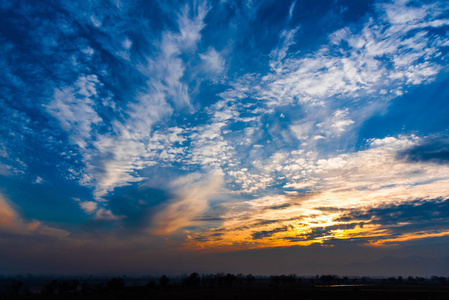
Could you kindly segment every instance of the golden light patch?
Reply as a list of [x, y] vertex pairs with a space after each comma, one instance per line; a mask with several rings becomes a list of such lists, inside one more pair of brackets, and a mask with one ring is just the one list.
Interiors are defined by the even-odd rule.
[[429, 238], [436, 237], [440, 237], [449, 236], [449, 231], [439, 232], [428, 232], [422, 231], [420, 232], [419, 232], [407, 234], [402, 235], [396, 238], [389, 238], [381, 239], [368, 243], [368, 245], [373, 246], [386, 246], [386, 245], [395, 243], [419, 239]]

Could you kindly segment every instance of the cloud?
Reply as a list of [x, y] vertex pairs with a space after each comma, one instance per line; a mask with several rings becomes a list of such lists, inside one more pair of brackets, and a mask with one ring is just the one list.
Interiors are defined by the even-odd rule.
[[[305, 54], [291, 50], [295, 44], [295, 38], [300, 38], [300, 27], [282, 30], [279, 36], [280, 46], [271, 51], [268, 63], [270, 69], [266, 75], [246, 74], [230, 82], [231, 88], [220, 94], [222, 100], [210, 109], [228, 123], [222, 125], [222, 132], [217, 132], [221, 144], [233, 151], [225, 151], [228, 159], [238, 158], [224, 170], [235, 179], [233, 183], [252, 193], [280, 184], [278, 169], [271, 160], [279, 154], [281, 145], [288, 145], [289, 150], [304, 151], [291, 166], [303, 181], [289, 184], [298, 187], [311, 187], [317, 180], [307, 180], [297, 172], [306, 169], [305, 163], [313, 163], [314, 158], [323, 157], [336, 151], [351, 151], [357, 137], [357, 131], [364, 121], [377, 114], [384, 113], [392, 101], [402, 95], [409, 87], [433, 81], [446, 62], [440, 54], [444, 47], [441, 41], [447, 39], [434, 31], [427, 31], [436, 26], [445, 26], [447, 21], [441, 11], [445, 9], [433, 4], [418, 6], [410, 10], [404, 2], [398, 1], [393, 6], [376, 4], [373, 14], [361, 24], [348, 25], [329, 35], [329, 43], [321, 45], [318, 50]], [[291, 113], [288, 126], [281, 126], [267, 116], [277, 113], [284, 115], [286, 111]], [[242, 126], [246, 136], [240, 135], [236, 129], [227, 135], [227, 124], [237, 124], [245, 115], [247, 121]], [[257, 151], [243, 148], [244, 143], [252, 146], [260, 142], [264, 148], [264, 157], [256, 156]], [[214, 158], [200, 157], [199, 161], [216, 161], [220, 152], [213, 153]], [[422, 15], [424, 19], [411, 16]], [[392, 13], [397, 16], [391, 19]], [[243, 98], [246, 104], [241, 105]]]
[[292, 18], [295, 6], [297, 2], [297, 0], [295, 0], [295, 2], [294, 0], [290, 6], [289, 11], [289, 17]]
[[83, 209], [87, 214], [91, 214], [97, 210], [97, 203], [92, 201], [80, 201], [79, 204], [82, 210]]
[[[153, 144], [144, 141], [149, 139], [154, 124], [167, 118], [173, 113], [175, 108], [182, 109], [186, 107], [191, 108], [188, 86], [182, 80], [185, 68], [184, 62], [180, 57], [181, 51], [194, 51], [201, 36], [200, 32], [204, 26], [203, 20], [208, 10], [206, 3], [202, 2], [192, 8], [186, 5], [178, 16], [178, 32], [166, 31], [162, 33], [161, 39], [157, 44], [158, 52], [155, 58], [148, 57], [147, 64], [140, 66], [141, 73], [148, 77], [146, 91], [137, 95], [136, 102], [129, 104], [129, 121], [123, 124], [117, 122], [113, 123], [116, 135], [102, 135], [94, 145], [101, 154], [111, 154], [104, 160], [98, 155], [104, 171], [100, 173], [95, 173], [95, 168], [91, 168], [96, 186], [95, 197], [101, 197], [116, 187], [122, 186], [141, 181], [143, 178], [137, 175], [136, 171], [156, 163], [151, 161]], [[193, 11], [193, 17], [189, 17]]]
[[204, 54], [200, 54], [200, 57], [203, 61], [205, 70], [208, 72], [216, 73], [220, 73], [224, 71], [225, 65], [225, 60], [214, 48], [210, 47]]
[[[266, 196], [243, 202], [223, 205], [223, 221], [218, 225], [197, 233], [186, 241], [186, 247], [218, 249], [257, 248], [296, 245], [308, 245], [312, 243], [332, 243], [339, 239], [354, 239], [369, 244], [381, 243], [382, 240], [408, 240], [416, 238], [426, 238], [439, 235], [444, 236], [449, 230], [447, 218], [442, 212], [447, 202], [442, 200], [448, 198], [449, 169], [444, 165], [438, 165], [425, 161], [411, 164], [398, 157], [398, 153], [422, 143], [426, 139], [415, 136], [403, 136], [371, 140], [368, 148], [351, 154], [343, 154], [327, 159], [304, 161], [299, 170], [291, 167], [292, 158], [286, 157], [276, 164], [287, 179], [293, 179], [299, 185], [313, 180], [313, 184], [307, 185], [284, 195]], [[286, 183], [285, 191], [295, 187], [295, 183]], [[419, 211], [423, 212], [422, 218], [417, 216]], [[353, 213], [359, 217], [348, 218]], [[212, 235], [218, 232], [223, 234], [217, 236]], [[311, 192], [300, 191], [305, 188]], [[434, 221], [425, 222], [429, 218]]]
[[55, 90], [54, 97], [52, 101], [46, 106], [47, 112], [54, 117], [60, 122], [61, 128], [68, 132], [73, 143], [83, 149], [87, 146], [93, 134], [94, 126], [103, 121], [95, 110], [96, 103], [93, 99], [98, 96], [96, 86], [101, 84], [96, 75], [80, 76], [72, 87], [67, 87]]
[[11, 166], [0, 162], [0, 175], [7, 176], [8, 176], [12, 175], [11, 168], [12, 170]]
[[384, 233], [377, 236], [366, 238], [364, 242], [373, 245], [382, 245], [389, 244], [411, 240], [449, 235], [449, 219], [446, 212], [449, 201], [446, 199], [428, 199], [424, 200], [414, 200], [401, 204], [389, 204], [367, 209], [361, 209], [347, 212], [335, 221], [361, 221], [365, 224], [373, 224], [378, 227], [377, 231]]
[[333, 225], [320, 227], [313, 227], [307, 232], [292, 237], [292, 236], [285, 237], [285, 240], [292, 242], [298, 242], [310, 240], [313, 241], [319, 240], [324, 238], [328, 239], [331, 238], [330, 244], [332, 241], [332, 237], [334, 237], [335, 233], [341, 231], [346, 231], [355, 229], [357, 225], [361, 227], [365, 225], [362, 223], [348, 223], [344, 224]]
[[192, 226], [198, 225], [202, 222], [196, 221], [209, 207], [209, 202], [214, 195], [219, 192], [223, 184], [222, 173], [219, 171], [213, 171], [206, 176], [194, 173], [178, 179], [172, 183], [172, 187], [176, 190], [177, 197], [162, 207], [161, 211], [157, 214], [154, 220], [154, 225], [153, 232], [159, 235], [164, 235], [171, 234], [180, 229]]
[[252, 234], [252, 238], [256, 240], [259, 239], [269, 237], [278, 232], [281, 232], [288, 231], [288, 229], [287, 227], [283, 227], [281, 228], [277, 228], [269, 231], [265, 231], [255, 232]]
[[[101, 207], [97, 209], [95, 213], [95, 218], [96, 220], [111, 221], [119, 220], [120, 218], [112, 213], [112, 211]], [[96, 207], [95, 208], [96, 210]]]
[[[288, 151], [304, 151], [289, 168], [299, 171], [315, 157], [324, 157], [333, 151], [345, 151], [351, 148], [361, 124], [370, 117], [386, 109], [390, 100], [402, 94], [407, 87], [433, 81], [445, 63], [441, 50], [447, 41], [446, 37], [429, 29], [445, 26], [444, 6], [434, 4], [412, 7], [402, 2], [375, 5], [373, 13], [361, 23], [350, 24], [329, 35], [328, 42], [307, 53], [295, 51], [296, 41], [302, 37], [301, 26], [288, 23], [277, 35], [278, 46], [254, 58], [257, 72], [238, 72], [232, 76], [224, 76], [223, 86], [228, 88], [212, 96], [210, 102], [203, 103], [198, 94], [202, 80], [197, 74], [206, 66], [210, 72], [226, 72], [231, 69], [239, 50], [237, 41], [247, 33], [239, 32], [235, 44], [220, 52], [223, 47], [213, 43], [208, 27], [206, 15], [217, 8], [202, 1], [174, 10], [165, 5], [159, 5], [169, 25], [151, 30], [142, 19], [129, 28], [135, 7], [131, 5], [64, 3], [64, 9], [73, 12], [73, 21], [58, 17], [57, 24], [42, 21], [36, 36], [50, 35], [47, 43], [32, 40], [47, 52], [49, 67], [64, 80], [55, 80], [48, 88], [54, 96], [44, 106], [45, 112], [56, 120], [72, 144], [66, 147], [80, 154], [77, 179], [81, 184], [94, 188], [94, 197], [98, 200], [104, 198], [116, 188], [144, 181], [143, 170], [157, 165], [169, 167], [180, 163], [185, 171], [211, 167], [222, 169], [228, 183], [252, 193], [283, 183], [273, 162], [281, 145], [289, 145]], [[248, 3], [235, 13], [247, 16], [226, 30], [236, 30], [253, 22], [258, 11], [257, 4]], [[23, 76], [16, 76], [7, 61], [9, 80], [17, 85]], [[76, 24], [82, 24], [95, 43], [84, 36]], [[65, 39], [72, 40], [77, 36], [77, 49], [71, 49]], [[296, 2], [291, 2], [289, 12], [289, 23], [295, 8]], [[14, 44], [5, 50], [10, 58]], [[315, 181], [301, 182], [301, 186], [308, 186]], [[300, 187], [299, 183], [288, 180], [290, 185]], [[31, 15], [36, 7], [30, 7], [26, 13]], [[72, 60], [69, 65], [66, 58], [69, 54]], [[58, 135], [45, 133], [53, 138]], [[44, 91], [41, 97], [49, 94]]]
[[45, 182], [43, 178], [39, 176], [37, 176], [34, 182], [36, 184], [40, 184], [44, 182]]
[[398, 228], [409, 228], [413, 226], [417, 226], [422, 229], [430, 226], [434, 229], [444, 229], [447, 225], [449, 216], [447, 210], [449, 203], [448, 199], [429, 199], [425, 200], [413, 200], [409, 202], [401, 204], [391, 204], [381, 205], [364, 210], [350, 210], [345, 212], [338, 220], [365, 220], [363, 221], [387, 226], [392, 225], [398, 225], [392, 228], [392, 230], [396, 230]]
[[[118, 96], [112, 94], [101, 80], [102, 76], [94, 74], [79, 76], [73, 85], [55, 89], [54, 97], [46, 107], [47, 112], [59, 121], [61, 128], [67, 132], [71, 143], [78, 146], [85, 166], [79, 178], [81, 184], [94, 187], [94, 197], [99, 200], [117, 187], [125, 186], [136, 182], [140, 182], [145, 178], [139, 175], [139, 170], [156, 164], [153, 149], [159, 146], [150, 142], [155, 124], [167, 121], [175, 111], [192, 110], [188, 84], [184, 77], [188, 63], [181, 54], [194, 55], [204, 26], [204, 19], [209, 9], [207, 2], [202, 2], [183, 6], [176, 16], [178, 27], [174, 30], [164, 30], [159, 39], [151, 38], [152, 49], [144, 53], [144, 61], [134, 61], [132, 66], [146, 81], [143, 86], [137, 86], [126, 106], [118, 107]], [[129, 59], [133, 44], [130, 38], [123, 36], [119, 45], [101, 40], [105, 47], [113, 54], [120, 52], [119, 56]], [[111, 24], [104, 23], [106, 16], [91, 16], [91, 22], [109, 36], [111, 32], [106, 32]], [[80, 49], [82, 53], [90, 57], [96, 52], [90, 47]], [[219, 58], [208, 51], [207, 57]], [[105, 215], [99, 212], [99, 216]]]
[[16, 225], [17, 225], [17, 217], [15, 213], [12, 209], [8, 204], [4, 198], [0, 195], [0, 225], [3, 227], [12, 227]]
[[423, 141], [423, 143], [407, 149], [398, 153], [398, 158], [403, 159], [407, 161], [412, 163], [417, 162], [430, 162], [440, 164], [449, 164], [449, 140], [446, 138], [438, 138], [436, 139], [431, 139]]
[[29, 222], [20, 217], [17, 211], [10, 202], [4, 196], [0, 194], [0, 234], [7, 234], [24, 237], [25, 236], [37, 236], [44, 237], [63, 238], [67, 237], [71, 233], [66, 230], [46, 225], [39, 221], [35, 220]]
[[[361, 126], [373, 116], [387, 112], [390, 104], [413, 87], [433, 82], [447, 65], [447, 6], [441, 2], [412, 5], [404, 1], [379, 2], [363, 17], [340, 28], [303, 52], [300, 43], [307, 35], [293, 17], [297, 2], [290, 2], [287, 21], [260, 28], [257, 3], [211, 5], [203, 0], [173, 9], [172, 4], [147, 3], [144, 9], [157, 15], [148, 17], [132, 4], [61, 2], [63, 14], [50, 7], [44, 15], [55, 16], [54, 20], [37, 13], [42, 6], [17, 4], [17, 21], [7, 17], [8, 24], [22, 33], [16, 36], [26, 47], [5, 40], [0, 62], [7, 87], [0, 104], [5, 125], [1, 132], [0, 175], [28, 174], [27, 165], [34, 166], [35, 156], [60, 158], [42, 163], [54, 164], [64, 178], [75, 179], [92, 190], [93, 198], [77, 202], [81, 209], [93, 219], [125, 224], [127, 215], [114, 208], [111, 198], [125, 186], [149, 185], [161, 182], [176, 195], [169, 201], [159, 205], [156, 216], [144, 213], [152, 232], [161, 235], [187, 235], [186, 247], [240, 249], [330, 243], [338, 239], [393, 239], [395, 234], [404, 235], [389, 228], [386, 219], [344, 220], [348, 213], [387, 206], [407, 210], [407, 204], [415, 199], [434, 201], [448, 198], [447, 138], [434, 139], [407, 134], [363, 141], [360, 149], [357, 139]], [[5, 218], [22, 229], [34, 222], [22, 220], [6, 201], [2, 207]], [[39, 222], [35, 230], [62, 236], [66, 234]], [[48, 174], [30, 174], [27, 180], [52, 182]], [[441, 234], [430, 228], [420, 236]], [[176, 175], [158, 179], [168, 169]], [[409, 235], [417, 233], [410, 228]]]

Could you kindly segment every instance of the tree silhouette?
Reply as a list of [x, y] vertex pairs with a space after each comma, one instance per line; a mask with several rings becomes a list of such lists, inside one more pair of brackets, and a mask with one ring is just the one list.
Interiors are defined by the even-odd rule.
[[81, 293], [86, 294], [89, 290], [89, 286], [87, 282], [85, 281], [83, 281], [81, 285]]
[[154, 280], [150, 280], [146, 285], [147, 288], [152, 289], [156, 289], [157, 285], [155, 281]]
[[255, 278], [252, 274], [248, 274], [246, 277], [246, 279], [247, 283], [251, 286], [255, 279]]
[[336, 278], [337, 280], [337, 276], [336, 275], [332, 275], [328, 274], [330, 275], [323, 275], [320, 277], [320, 281], [324, 284], [330, 285]]
[[200, 283], [201, 279], [198, 273], [194, 272], [195, 273], [190, 274], [190, 276], [184, 279], [184, 283], [186, 286], [193, 287], [197, 287]]
[[116, 291], [122, 289], [125, 285], [124, 279], [115, 277], [106, 282], [106, 286], [109, 290], [113, 290]]
[[4, 279], [0, 279], [0, 299], [2, 299], [2, 296], [13, 297], [17, 296], [24, 285], [22, 281], [17, 280], [15, 279], [8, 278]]
[[59, 289], [58, 293], [66, 295], [67, 294], [76, 293], [77, 290], [80, 283], [76, 280], [71, 281], [65, 280], [61, 282], [60, 281], [58, 290]]
[[228, 272], [225, 278], [225, 281], [229, 287], [232, 286], [233, 282], [238, 278], [234, 275], [229, 273]]
[[159, 280], [159, 286], [163, 289], [165, 289], [167, 286], [170, 280], [166, 275], [162, 275]]
[[42, 294], [51, 295], [56, 294], [59, 290], [59, 284], [57, 280], [52, 280], [52, 281], [44, 286], [41, 292]]
[[217, 284], [220, 287], [222, 284], [225, 278], [224, 273], [216, 273], [218, 274], [214, 275], [214, 280]]

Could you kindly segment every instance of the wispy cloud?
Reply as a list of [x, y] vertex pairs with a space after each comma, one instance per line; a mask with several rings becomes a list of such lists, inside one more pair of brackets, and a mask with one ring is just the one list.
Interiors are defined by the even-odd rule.
[[96, 111], [96, 101], [91, 98], [98, 97], [95, 85], [101, 85], [96, 75], [80, 76], [72, 87], [66, 87], [61, 90], [57, 89], [55, 91], [53, 100], [46, 106], [47, 111], [60, 122], [61, 127], [68, 132], [73, 143], [84, 149], [90, 143], [95, 132], [95, 126], [103, 121]]
[[[73, 87], [69, 86], [55, 91], [54, 99], [46, 106], [48, 112], [59, 120], [62, 128], [67, 131], [72, 142], [80, 147], [82, 153], [85, 166], [81, 183], [95, 186], [95, 198], [100, 199], [115, 188], [143, 180], [137, 172], [143, 168], [155, 164], [151, 157], [154, 146], [151, 142], [151, 133], [155, 124], [169, 118], [176, 109], [192, 109], [188, 87], [183, 78], [186, 66], [181, 54], [196, 51], [196, 45], [201, 37], [200, 33], [204, 25], [203, 21], [209, 8], [204, 1], [193, 6], [185, 5], [177, 15], [178, 31], [165, 30], [162, 34], [159, 41], [154, 42], [156, 49], [155, 53], [148, 54], [145, 62], [135, 66], [147, 80], [143, 91], [138, 91], [134, 99], [123, 109], [119, 110], [114, 106], [114, 102], [106, 102], [97, 95], [97, 87], [105, 85], [99, 80], [98, 75], [91, 75], [79, 77]], [[103, 120], [98, 111], [104, 111], [104, 105], [112, 105], [109, 109], [126, 117], [113, 119], [110, 123], [103, 124]], [[124, 38], [122, 45], [125, 49], [130, 50], [132, 45], [131, 40]], [[99, 129], [100, 126], [111, 131], [105, 133]], [[92, 56], [92, 51], [86, 51], [82, 51]], [[101, 26], [99, 21], [94, 24]]]
[[224, 71], [225, 65], [225, 60], [222, 55], [213, 48], [212, 47], [208, 49], [206, 53], [202, 54], [200, 54], [200, 58], [202, 59], [204, 63], [204, 67], [207, 72], [216, 73], [220, 73]]
[[214, 171], [206, 176], [194, 173], [178, 179], [171, 184], [172, 188], [176, 190], [177, 197], [168, 203], [163, 205], [163, 207], [154, 220], [154, 227], [153, 231], [157, 234], [163, 235], [170, 234], [180, 229], [188, 227], [201, 225], [201, 221], [196, 221], [202, 214], [208, 210], [210, 198], [219, 193], [223, 183], [223, 180], [221, 171]]

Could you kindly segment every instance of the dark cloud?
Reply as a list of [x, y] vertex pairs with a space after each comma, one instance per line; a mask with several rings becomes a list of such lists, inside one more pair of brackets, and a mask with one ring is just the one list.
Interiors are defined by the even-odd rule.
[[449, 164], [449, 138], [439, 138], [437, 139], [429, 140], [420, 145], [407, 149], [398, 153], [398, 159], [404, 159], [409, 162], [431, 162], [439, 164]]
[[277, 210], [287, 208], [291, 206], [291, 204], [287, 203], [285, 204], [272, 206], [268, 207], [268, 209], [273, 210]]
[[403, 204], [398, 204], [372, 208], [365, 211], [353, 211], [345, 214], [341, 217], [334, 219], [334, 221], [343, 222], [347, 222], [351, 220], [368, 220], [369, 223], [383, 225], [392, 225], [400, 223], [418, 223], [422, 225], [425, 223], [446, 222], [449, 220], [449, 199], [434, 199], [432, 200], [418, 200]]
[[194, 220], [197, 221], [203, 221], [207, 222], [222, 221], [226, 220], [225, 218], [217, 217], [205, 217], [201, 218], [198, 218]]
[[[387, 235], [375, 237], [376, 239], [393, 238], [409, 233], [424, 232], [428, 231], [437, 232], [449, 230], [449, 199], [434, 199], [430, 200], [418, 200], [403, 204], [390, 205], [373, 208], [363, 211], [353, 211], [345, 213], [342, 217], [333, 220], [339, 222], [364, 221], [360, 225], [367, 224], [377, 225], [381, 228], [389, 230]], [[368, 238], [367, 241], [374, 238]]]
[[348, 209], [343, 208], [333, 207], [317, 207], [313, 209], [319, 210], [325, 212], [339, 212], [347, 210]]
[[278, 228], [268, 231], [262, 231], [256, 232], [252, 234], [253, 239], [260, 239], [264, 238], [269, 237], [278, 232], [284, 232], [289, 230], [289, 227], [285, 226], [284, 227]]
[[321, 237], [327, 236], [332, 234], [332, 231], [337, 230], [346, 230], [355, 228], [358, 225], [363, 226], [363, 223], [352, 223], [348, 224], [340, 224], [324, 227], [317, 227], [311, 228], [311, 231], [305, 234], [296, 236], [297, 237], [286, 237], [283, 239], [293, 242], [310, 240], [314, 240]]
[[260, 226], [276, 223], [280, 221], [277, 220], [261, 220], [253, 224], [254, 227], [259, 226]]
[[[309, 232], [305, 234], [298, 235], [294, 237], [285, 237], [284, 239], [292, 242], [316, 240], [317, 238], [328, 237], [330, 238], [322, 242], [326, 244], [335, 244], [339, 240], [333, 238], [333, 231], [353, 229], [357, 226], [363, 227], [367, 224], [380, 226], [381, 229], [388, 229], [384, 235], [373, 237], [345, 239], [358, 244], [378, 240], [396, 238], [408, 233], [425, 232], [431, 231], [434, 232], [449, 230], [449, 199], [427, 199], [425, 200], [417, 200], [404, 204], [396, 204], [370, 208], [366, 210], [348, 210], [340, 217], [333, 219], [334, 222], [344, 222], [347, 224], [337, 224], [329, 226], [317, 227], [311, 228]], [[260, 238], [270, 236], [276, 232], [267, 231], [257, 232], [256, 237]]]

